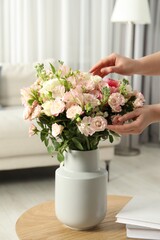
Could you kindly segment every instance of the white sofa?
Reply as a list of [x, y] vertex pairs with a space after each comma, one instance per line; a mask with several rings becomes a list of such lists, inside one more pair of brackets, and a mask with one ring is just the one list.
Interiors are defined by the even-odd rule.
[[[39, 167], [57, 165], [60, 163], [56, 160], [56, 156], [52, 157], [48, 154], [46, 149], [44, 145], [41, 141], [38, 136], [28, 137], [28, 128], [29, 124], [28, 121], [23, 120], [23, 107], [21, 103], [20, 94], [20, 89], [33, 83], [35, 76], [35, 72], [34, 68], [32, 64], [26, 64], [28, 65], [20, 64], [15, 65], [7, 64], [1, 64], [0, 89], [0, 151], [0, 170], [6, 170], [26, 168]], [[112, 160], [114, 155], [114, 146], [119, 143], [119, 139], [112, 144], [107, 141], [100, 142], [100, 159], [105, 161]]]

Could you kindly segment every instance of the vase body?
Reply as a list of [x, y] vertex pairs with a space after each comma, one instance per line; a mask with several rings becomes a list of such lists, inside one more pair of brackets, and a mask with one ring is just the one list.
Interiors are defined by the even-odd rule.
[[85, 151], [80, 151], [72, 150], [66, 153], [64, 162], [60, 166], [56, 171], [55, 180], [55, 210], [57, 218], [64, 224], [71, 228], [82, 230], [88, 229], [93, 227], [100, 223], [104, 218], [106, 214], [107, 204], [106, 200], [107, 190], [107, 173], [105, 169], [99, 168], [99, 150]]

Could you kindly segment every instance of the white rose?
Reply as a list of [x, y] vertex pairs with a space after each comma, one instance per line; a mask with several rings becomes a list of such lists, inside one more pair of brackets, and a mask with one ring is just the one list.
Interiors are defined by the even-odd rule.
[[40, 91], [40, 93], [45, 95], [49, 93], [47, 92], [52, 92], [55, 87], [60, 85], [60, 83], [58, 79], [59, 78], [53, 78], [55, 79], [51, 79], [49, 80], [44, 82]]
[[53, 124], [52, 125], [52, 133], [53, 137], [57, 137], [60, 133], [61, 134], [64, 128], [62, 125], [58, 125], [57, 123]]
[[51, 112], [51, 108], [53, 104], [53, 101], [46, 101], [46, 102], [42, 104], [43, 111], [47, 116], [51, 116], [52, 115]]
[[69, 108], [68, 109], [66, 113], [67, 118], [72, 119], [74, 119], [78, 113], [78, 115], [81, 115], [83, 113], [82, 108], [79, 106], [72, 106]]

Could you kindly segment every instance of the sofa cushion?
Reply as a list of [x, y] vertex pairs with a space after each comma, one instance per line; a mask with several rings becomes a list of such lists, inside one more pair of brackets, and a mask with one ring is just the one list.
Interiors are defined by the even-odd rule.
[[16, 65], [10, 64], [2, 64], [1, 78], [0, 85], [0, 103], [4, 106], [8, 106], [21, 105], [20, 93], [20, 89], [31, 85], [35, 80], [36, 78], [36, 73], [33, 65], [31, 64], [14, 64]]
[[29, 64], [18, 64], [0, 63], [0, 66], [2, 66], [1, 76], [0, 89], [0, 103], [4, 106], [13, 106], [22, 105], [21, 100], [20, 89], [27, 87], [28, 87], [32, 84], [33, 84], [36, 79], [36, 73], [35, 66], [38, 62], [40, 63], [44, 62], [44, 66], [48, 68], [49, 64], [54, 62], [56, 61], [52, 58], [48, 59], [46, 59]]
[[24, 120], [23, 117], [23, 107], [5, 107], [1, 109], [0, 114], [0, 158], [7, 157], [22, 156], [27, 155], [44, 154], [42, 153], [47, 154], [47, 152], [46, 148], [38, 136], [29, 137], [28, 134], [29, 122]]

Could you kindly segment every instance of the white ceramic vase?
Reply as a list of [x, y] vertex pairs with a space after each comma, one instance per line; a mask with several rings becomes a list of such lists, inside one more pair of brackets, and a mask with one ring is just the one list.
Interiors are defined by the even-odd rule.
[[105, 169], [99, 168], [99, 150], [85, 151], [80, 151], [72, 150], [66, 153], [64, 162], [60, 166], [56, 171], [55, 182], [55, 210], [57, 218], [64, 224], [71, 228], [79, 230], [83, 230], [91, 228], [95, 226], [101, 222], [104, 218], [106, 214], [107, 204], [106, 200], [107, 192], [107, 185], [107, 173]]

